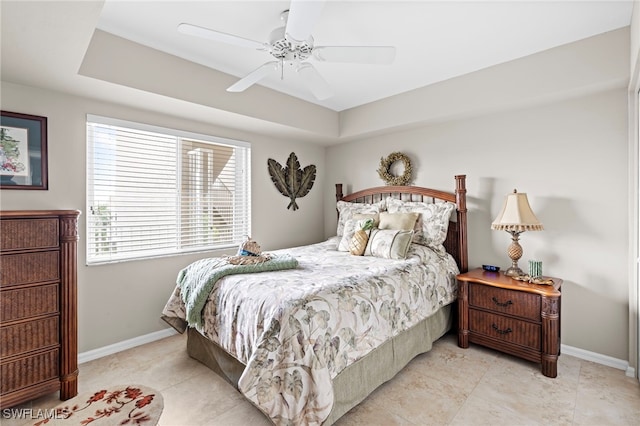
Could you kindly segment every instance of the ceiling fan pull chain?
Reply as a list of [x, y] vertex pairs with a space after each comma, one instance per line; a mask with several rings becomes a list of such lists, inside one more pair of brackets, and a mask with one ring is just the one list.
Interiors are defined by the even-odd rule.
[[281, 58], [281, 64], [280, 68], [281, 76], [281, 80], [284, 80], [284, 58]]

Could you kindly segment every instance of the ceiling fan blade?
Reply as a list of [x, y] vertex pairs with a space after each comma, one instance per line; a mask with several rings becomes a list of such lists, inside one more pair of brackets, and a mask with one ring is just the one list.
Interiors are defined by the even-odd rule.
[[259, 50], [267, 50], [268, 45], [264, 43], [221, 32], [198, 26], [186, 23], [180, 23], [177, 28], [179, 33], [194, 36], [238, 46], [251, 48]]
[[241, 79], [231, 86], [226, 89], [229, 92], [241, 92], [259, 81], [264, 78], [272, 72], [277, 71], [280, 66], [280, 61], [271, 61], [262, 65]]
[[391, 46], [318, 46], [313, 49], [312, 55], [320, 61], [352, 63], [379, 64], [390, 64], [394, 61], [396, 49]]
[[286, 37], [291, 41], [300, 42], [306, 41], [310, 36], [325, 4], [325, 0], [316, 0], [312, 1], [306, 0], [291, 0], [287, 21], [285, 33]]
[[297, 72], [301, 74], [314, 96], [319, 100], [323, 100], [333, 96], [333, 92], [327, 81], [323, 78], [312, 64], [305, 62], [300, 65], [297, 69]]

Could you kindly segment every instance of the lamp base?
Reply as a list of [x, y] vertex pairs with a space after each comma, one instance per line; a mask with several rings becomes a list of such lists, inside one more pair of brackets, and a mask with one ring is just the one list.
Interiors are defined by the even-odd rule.
[[513, 277], [520, 276], [524, 275], [524, 272], [518, 267], [517, 266], [515, 267], [512, 266], [505, 271], [505, 275], [508, 276]]
[[513, 264], [505, 271], [505, 275], [512, 277], [519, 276], [523, 275], [524, 273], [518, 266], [518, 261], [521, 257], [523, 253], [523, 250], [519, 243], [519, 238], [521, 231], [506, 231], [512, 235], [512, 241], [508, 249], [508, 254]]

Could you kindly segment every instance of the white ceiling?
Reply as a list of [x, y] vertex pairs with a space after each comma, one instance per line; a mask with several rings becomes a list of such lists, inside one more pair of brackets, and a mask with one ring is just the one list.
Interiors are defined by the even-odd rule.
[[[573, 0], [551, 1], [346, 1], [328, 0], [312, 33], [317, 45], [391, 45], [397, 48], [395, 62], [390, 65], [369, 65], [320, 62], [309, 59], [333, 88], [335, 95], [323, 101], [317, 101], [292, 71], [286, 68], [284, 78], [270, 77], [260, 83], [264, 86], [336, 111], [344, 110], [568, 43], [629, 25], [633, 6], [632, 1], [587, 1]], [[107, 32], [241, 78], [262, 64], [272, 59], [268, 53], [197, 38], [177, 33], [177, 25], [184, 22], [266, 43], [270, 31], [282, 25], [280, 14], [289, 7], [289, 1], [138, 1], [106, 0], [96, 27]]]
[[[457, 1], [327, 1], [314, 33], [317, 45], [343, 44], [391, 44], [397, 47], [396, 61], [390, 66], [314, 63], [337, 94], [319, 104], [295, 78], [263, 82], [268, 87], [254, 86], [242, 93], [227, 93], [223, 89], [269, 59], [269, 54], [188, 37], [177, 32], [176, 25], [186, 21], [261, 41], [279, 24], [279, 14], [290, 5], [287, 1], [198, 1], [46, 0], [40, 1], [0, 0], [0, 73], [3, 83], [17, 84], [25, 91], [34, 87], [162, 114], [168, 119], [177, 118], [224, 128], [226, 137], [245, 138], [250, 133], [324, 144], [333, 144], [426, 121], [414, 106], [406, 121], [401, 108], [393, 118], [386, 114], [399, 105], [420, 105], [420, 96], [427, 96], [434, 83], [629, 25], [634, 2], [577, 0], [523, 2]], [[430, 119], [442, 119], [431, 103], [425, 110]], [[386, 117], [370, 119], [358, 112], [373, 111]], [[153, 54], [153, 47], [187, 59], [172, 59], [170, 54]], [[601, 71], [600, 66], [585, 71], [585, 77]], [[126, 41], [96, 29], [100, 28], [131, 40]], [[387, 98], [420, 87], [427, 89]], [[480, 106], [472, 102], [469, 111], [479, 111]], [[206, 66], [189, 64], [188, 59]], [[460, 93], [455, 103], [465, 98]]]

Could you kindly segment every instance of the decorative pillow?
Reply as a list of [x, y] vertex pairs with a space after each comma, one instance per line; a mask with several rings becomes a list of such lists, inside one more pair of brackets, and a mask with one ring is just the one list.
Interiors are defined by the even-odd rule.
[[363, 213], [357, 213], [352, 216], [352, 219], [363, 221], [370, 218], [374, 221], [373, 225], [374, 229], [379, 227], [380, 219], [380, 214], [378, 213], [371, 214]]
[[378, 228], [383, 229], [402, 230], [406, 231], [410, 230], [414, 230], [417, 221], [419, 217], [419, 213], [412, 212], [402, 213], [396, 213], [380, 212], [380, 220]]
[[338, 245], [338, 251], [349, 251], [349, 244], [356, 230], [359, 229], [358, 224], [359, 221], [355, 219], [348, 219], [344, 225], [343, 233], [340, 241]]
[[405, 201], [391, 198], [387, 198], [387, 203], [388, 213], [411, 212], [419, 213], [420, 216], [416, 222], [413, 242], [433, 248], [434, 250], [443, 251], [442, 245], [447, 235], [450, 217], [456, 206], [452, 203], [448, 202], [429, 203]]
[[356, 214], [374, 214], [383, 211], [385, 207], [385, 201], [382, 200], [374, 204], [360, 203], [355, 203], [340, 201], [337, 202], [337, 208], [339, 215], [337, 227], [337, 236], [342, 236], [344, 231], [344, 224]]
[[349, 243], [349, 250], [350, 254], [358, 256], [362, 256], [366, 248], [370, 232], [370, 229], [367, 230], [355, 231]]
[[412, 240], [413, 231], [372, 229], [368, 240], [364, 255], [390, 259], [405, 259]]

